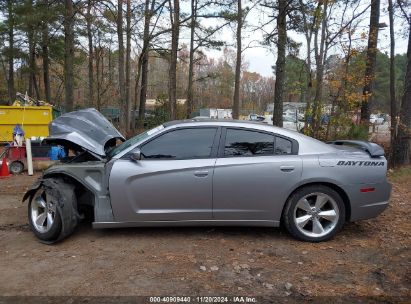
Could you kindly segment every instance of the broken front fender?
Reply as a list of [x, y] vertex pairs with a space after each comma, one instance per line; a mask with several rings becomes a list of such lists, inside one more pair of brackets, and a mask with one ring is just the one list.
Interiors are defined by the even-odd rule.
[[27, 190], [23, 197], [22, 202], [26, 201], [29, 197], [31, 199], [34, 194], [40, 187], [44, 180], [41, 176], [28, 190]]

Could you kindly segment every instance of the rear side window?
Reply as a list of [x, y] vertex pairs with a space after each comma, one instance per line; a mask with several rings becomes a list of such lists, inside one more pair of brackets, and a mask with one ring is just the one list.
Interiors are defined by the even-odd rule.
[[276, 137], [275, 144], [275, 154], [277, 155], [292, 154], [292, 143], [291, 141], [281, 137]]
[[211, 156], [212, 147], [217, 128], [188, 128], [186, 129], [179, 129], [165, 133], [144, 145], [141, 148], [142, 155], [144, 159], [184, 159], [203, 158], [207, 158]]
[[224, 156], [230, 157], [231, 156], [253, 156], [274, 155], [274, 136], [269, 134], [255, 131], [244, 130], [234, 129], [227, 129], [226, 134], [225, 144], [224, 151]]

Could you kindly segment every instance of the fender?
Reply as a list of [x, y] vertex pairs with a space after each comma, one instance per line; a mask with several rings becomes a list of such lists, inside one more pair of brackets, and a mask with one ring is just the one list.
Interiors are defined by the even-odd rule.
[[31, 200], [35, 192], [39, 189], [42, 184], [43, 180], [44, 181], [43, 177], [41, 177], [27, 190], [22, 199], [22, 202], [26, 201], [29, 197]]
[[299, 188], [305, 186], [309, 184], [323, 184], [327, 185], [327, 184], [331, 185], [337, 189], [334, 189], [340, 191], [343, 196], [342, 198], [346, 206], [346, 213], [347, 219], [350, 219], [352, 206], [351, 207], [351, 203], [352, 199], [348, 193], [344, 190], [343, 185], [337, 181], [333, 179], [327, 178], [309, 178], [307, 179], [301, 180], [299, 183], [295, 184], [293, 188], [290, 191], [287, 197], [287, 199], [284, 203], [282, 208], [284, 209], [284, 207], [290, 196]]
[[110, 162], [106, 163], [99, 161], [93, 161], [91, 162], [58, 164], [51, 167], [45, 171], [43, 177], [33, 184], [33, 186], [24, 194], [23, 201], [32, 196], [45, 180], [54, 177], [67, 177], [67, 178], [75, 181], [83, 186], [87, 190], [91, 192], [94, 198], [93, 204], [94, 208], [94, 218], [96, 222], [112, 222], [114, 219], [108, 187], [108, 182], [109, 174], [106, 173], [111, 171], [112, 163]]

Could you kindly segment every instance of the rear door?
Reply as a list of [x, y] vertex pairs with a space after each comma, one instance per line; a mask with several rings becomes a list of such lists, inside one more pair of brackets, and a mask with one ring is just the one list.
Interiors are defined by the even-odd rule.
[[302, 170], [302, 162], [298, 154], [298, 143], [294, 140], [271, 133], [253, 129], [239, 128], [224, 128], [222, 135], [218, 158], [215, 165], [213, 183], [213, 218], [219, 220], [279, 220], [281, 216], [281, 210], [289, 192], [300, 179]]
[[216, 160], [217, 148], [213, 148], [214, 142], [218, 143], [220, 134], [218, 127], [184, 127], [170, 130], [143, 144], [139, 148], [143, 158], [138, 161], [132, 161], [127, 155], [115, 162], [110, 177], [110, 192], [113, 204], [113, 210], [116, 221], [130, 222], [139, 221], [168, 221], [191, 220], [210, 220], [212, 216], [212, 181], [214, 165]]

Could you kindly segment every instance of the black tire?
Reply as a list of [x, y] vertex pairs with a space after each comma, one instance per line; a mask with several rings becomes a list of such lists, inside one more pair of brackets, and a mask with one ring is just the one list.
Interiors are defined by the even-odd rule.
[[[323, 185], [313, 185], [301, 188], [293, 193], [288, 200], [283, 211], [282, 222], [289, 233], [294, 237], [300, 240], [308, 242], [319, 242], [326, 241], [334, 237], [337, 232], [340, 231], [345, 221], [345, 205], [340, 195], [335, 190]], [[297, 212], [306, 212], [296, 207], [305, 197], [310, 203], [310, 205], [315, 205], [314, 199], [316, 196], [325, 197], [332, 198], [324, 203], [324, 208], [328, 208], [332, 210], [322, 210], [325, 211], [329, 211], [334, 210], [337, 215], [334, 222], [324, 219], [318, 215], [322, 212], [319, 210], [312, 210], [302, 215], [311, 217], [318, 222], [319, 221], [325, 223], [320, 225], [324, 228], [324, 236], [321, 232], [315, 235], [314, 230], [314, 223], [311, 219], [312, 235], [307, 235], [310, 229], [305, 227], [310, 226], [310, 220], [308, 220], [306, 226], [304, 227], [298, 227], [296, 222]]]
[[18, 174], [22, 173], [24, 169], [24, 164], [19, 161], [14, 161], [10, 163], [9, 168], [10, 173], [14, 174]]
[[[79, 217], [77, 211], [77, 203], [74, 190], [74, 186], [60, 179], [49, 178], [42, 181], [42, 183], [38, 189], [30, 199], [28, 206], [28, 210], [29, 226], [38, 239], [43, 243], [52, 244], [63, 239], [71, 234], [77, 225]], [[48, 196], [53, 198], [48, 201], [45, 199], [47, 208], [50, 200], [51, 205], [55, 205], [54, 212], [50, 212], [54, 215], [54, 220], [48, 229], [46, 226], [47, 231], [41, 231], [33, 221], [33, 209], [36, 209], [36, 198], [45, 198]]]

